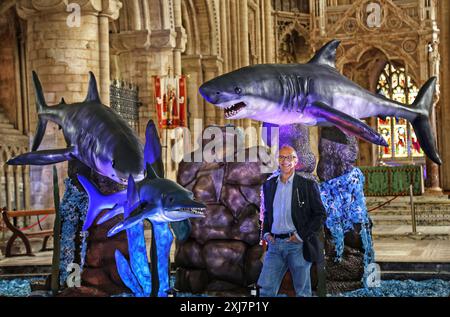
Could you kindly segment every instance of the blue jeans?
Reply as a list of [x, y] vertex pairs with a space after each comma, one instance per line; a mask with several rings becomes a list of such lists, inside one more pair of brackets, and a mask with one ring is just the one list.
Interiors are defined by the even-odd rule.
[[288, 269], [289, 269], [297, 296], [302, 297], [309, 297], [312, 295], [310, 273], [311, 263], [305, 260], [303, 256], [303, 243], [292, 242], [287, 239], [275, 239], [275, 242], [271, 243], [266, 253], [261, 274], [258, 281], [258, 285], [260, 286], [260, 297], [275, 297], [277, 294], [284, 276]]

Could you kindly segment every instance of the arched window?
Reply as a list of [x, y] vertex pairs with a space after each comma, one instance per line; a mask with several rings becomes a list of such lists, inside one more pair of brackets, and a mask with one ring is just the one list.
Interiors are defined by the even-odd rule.
[[[385, 120], [378, 118], [377, 123], [378, 132], [383, 136], [389, 145], [388, 147], [379, 147], [379, 151], [378, 156], [380, 160], [385, 160], [390, 161], [394, 160], [399, 161], [410, 161], [417, 158], [423, 158], [424, 154], [418, 143], [417, 138], [411, 125], [408, 121], [402, 118], [387, 117]], [[377, 88], [377, 92], [390, 99], [409, 105], [413, 103], [418, 93], [418, 88], [410, 76], [405, 73], [405, 68], [401, 66], [397, 66], [388, 62], [379, 77]]]

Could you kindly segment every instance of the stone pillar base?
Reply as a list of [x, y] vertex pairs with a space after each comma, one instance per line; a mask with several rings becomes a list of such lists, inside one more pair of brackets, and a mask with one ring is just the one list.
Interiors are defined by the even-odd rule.
[[438, 187], [433, 187], [431, 188], [426, 188], [425, 191], [424, 195], [427, 195], [431, 196], [431, 195], [435, 196], [439, 196], [443, 195], [443, 191], [442, 188]]

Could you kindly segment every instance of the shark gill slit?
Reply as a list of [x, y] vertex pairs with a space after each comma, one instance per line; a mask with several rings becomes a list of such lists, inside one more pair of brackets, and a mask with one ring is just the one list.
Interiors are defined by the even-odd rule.
[[294, 98], [293, 103], [291, 109], [291, 111], [296, 111], [296, 110], [298, 107], [299, 100], [301, 97], [301, 89], [299, 85], [298, 84], [298, 79], [295, 75], [292, 79], [292, 81], [294, 89]]
[[290, 112], [292, 111], [303, 112], [303, 111], [307, 104], [307, 99], [312, 83], [312, 79], [294, 75], [280, 75], [279, 78], [280, 83], [282, 86], [283, 93], [282, 102], [282, 111], [286, 111]]

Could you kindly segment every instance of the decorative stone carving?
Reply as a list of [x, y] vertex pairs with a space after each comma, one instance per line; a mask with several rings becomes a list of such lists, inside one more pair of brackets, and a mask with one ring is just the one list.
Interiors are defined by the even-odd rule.
[[403, 22], [398, 18], [400, 17], [394, 16], [389, 16], [386, 23], [388, 28], [393, 29], [393, 30], [401, 28]]
[[356, 19], [354, 18], [348, 18], [344, 23], [343, 28], [346, 33], [351, 34], [355, 33], [358, 29], [358, 24]]
[[417, 42], [415, 40], [407, 39], [409, 40], [405, 40], [402, 44], [402, 47], [404, 51], [408, 53], [412, 53], [416, 51], [417, 47]]

